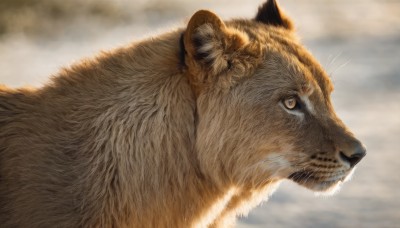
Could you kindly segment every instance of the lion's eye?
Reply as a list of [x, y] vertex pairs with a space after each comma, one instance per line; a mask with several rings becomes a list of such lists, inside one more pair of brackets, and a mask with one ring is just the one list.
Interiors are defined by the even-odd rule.
[[286, 108], [290, 110], [292, 110], [296, 108], [297, 106], [297, 102], [296, 98], [292, 97], [288, 97], [290, 98], [286, 98], [283, 102], [283, 103], [285, 107]]

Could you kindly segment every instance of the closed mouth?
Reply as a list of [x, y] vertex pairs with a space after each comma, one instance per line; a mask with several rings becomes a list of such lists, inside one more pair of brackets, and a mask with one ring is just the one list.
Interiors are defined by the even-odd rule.
[[335, 185], [344, 181], [346, 175], [342, 176], [342, 175], [338, 177], [338, 176], [330, 178], [323, 177], [319, 177], [317, 176], [318, 172], [316, 172], [304, 170], [305, 171], [299, 171], [295, 172], [288, 176], [288, 180], [289, 179], [299, 184], [311, 189], [319, 191], [323, 191], [329, 189], [330, 187]]

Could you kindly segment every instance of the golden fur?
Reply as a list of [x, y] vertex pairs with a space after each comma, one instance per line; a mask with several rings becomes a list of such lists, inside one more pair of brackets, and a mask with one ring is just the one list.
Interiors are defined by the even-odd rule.
[[[289, 19], [282, 14], [274, 1], [269, 1], [259, 9], [256, 19], [223, 21], [209, 11], [200, 11], [193, 15], [187, 27], [106, 53], [63, 70], [44, 87], [37, 89], [12, 89], [0, 86], [0, 221], [1, 227], [178, 227], [233, 227], [236, 216], [245, 214], [273, 191], [281, 180], [289, 178], [315, 191], [327, 191], [342, 182], [352, 169], [352, 156], [355, 147], [362, 147], [334, 113], [329, 97], [332, 90], [332, 84], [323, 69], [298, 42]], [[294, 96], [302, 106], [300, 110], [287, 110], [282, 103], [285, 98]]]

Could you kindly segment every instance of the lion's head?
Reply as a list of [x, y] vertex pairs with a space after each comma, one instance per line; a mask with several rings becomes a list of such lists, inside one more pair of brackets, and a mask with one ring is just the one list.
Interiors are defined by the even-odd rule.
[[202, 170], [211, 178], [215, 178], [220, 182], [228, 182], [235, 185], [259, 188], [272, 181], [288, 178], [315, 191], [329, 191], [346, 179], [352, 171], [354, 167], [366, 154], [366, 148], [353, 135], [336, 115], [331, 102], [330, 95], [333, 90], [332, 82], [321, 66], [305, 48], [297, 40], [292, 23], [282, 12], [273, 0], [260, 7], [255, 19], [247, 20], [235, 20], [224, 22], [211, 11], [198, 11], [190, 20], [182, 39], [186, 53], [185, 57], [186, 73], [196, 96], [198, 118], [196, 147]]

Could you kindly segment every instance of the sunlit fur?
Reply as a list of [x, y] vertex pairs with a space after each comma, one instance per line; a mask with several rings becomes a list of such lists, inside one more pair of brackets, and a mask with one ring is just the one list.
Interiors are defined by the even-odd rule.
[[[275, 190], [279, 182], [288, 177], [310, 189], [320, 191], [328, 190], [343, 180], [351, 170], [349, 165], [339, 159], [338, 152], [349, 143], [356, 140], [334, 113], [329, 96], [332, 90], [332, 84], [323, 69], [299, 43], [291, 27], [274, 26], [253, 20], [234, 20], [223, 22], [214, 14], [208, 11], [200, 11], [192, 17], [187, 27], [104, 53], [93, 59], [82, 60], [79, 64], [64, 69], [40, 89], [12, 89], [0, 86], [0, 226], [5, 228], [18, 227], [42, 228], [51, 227], [120, 227], [233, 227], [237, 215], [245, 215]], [[306, 96], [314, 111], [302, 110], [302, 119], [285, 111], [280, 104], [284, 98], [293, 95]], [[182, 33], [184, 43], [179, 45]], [[314, 88], [310, 95], [309, 86]], [[186, 50], [184, 59], [180, 56]]]

